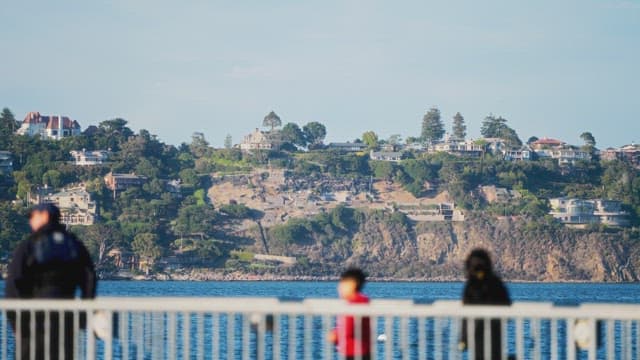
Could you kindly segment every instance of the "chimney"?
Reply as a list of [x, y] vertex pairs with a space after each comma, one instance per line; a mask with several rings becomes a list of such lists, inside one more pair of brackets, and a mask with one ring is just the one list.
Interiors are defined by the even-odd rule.
[[63, 121], [62, 115], [60, 115], [58, 116], [59, 124], [59, 128], [58, 139], [62, 139], [63, 137], [64, 132]]

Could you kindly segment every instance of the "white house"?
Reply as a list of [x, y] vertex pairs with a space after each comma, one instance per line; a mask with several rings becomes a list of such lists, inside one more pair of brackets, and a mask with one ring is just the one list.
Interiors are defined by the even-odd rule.
[[104, 164], [108, 160], [109, 156], [109, 151], [104, 150], [88, 151], [83, 149], [82, 151], [74, 151], [76, 150], [70, 152], [74, 160], [74, 165], [79, 166], [90, 166]]
[[280, 142], [274, 132], [261, 131], [260, 129], [256, 129], [255, 131], [245, 136], [243, 140], [240, 145], [240, 149], [245, 151], [260, 150], [277, 150], [281, 146]]
[[58, 115], [46, 116], [42, 115], [38, 112], [28, 112], [20, 127], [16, 132], [18, 135], [31, 136], [39, 136], [44, 139], [58, 140], [67, 137], [76, 136], [81, 134], [81, 128], [78, 122], [67, 117]]
[[403, 152], [394, 152], [382, 151], [378, 152], [374, 151], [370, 151], [370, 156], [371, 160], [382, 161], [398, 162], [402, 160], [403, 156]]
[[621, 227], [628, 226], [630, 223], [627, 213], [622, 210], [622, 202], [614, 200], [604, 200], [600, 199], [592, 200], [575, 199], [567, 198], [555, 198], [549, 200], [552, 208], [550, 215], [566, 224], [573, 225], [604, 224], [604, 225]]
[[358, 152], [365, 151], [368, 147], [365, 143], [347, 142], [343, 143], [332, 143], [328, 144], [328, 148], [333, 150], [337, 150], [345, 152]]
[[91, 196], [83, 185], [75, 186], [63, 189], [57, 192], [49, 193], [47, 188], [41, 189], [35, 198], [30, 199], [34, 203], [52, 203], [59, 207], [61, 212], [61, 222], [67, 225], [91, 225], [95, 223], [97, 215], [97, 209], [96, 202], [92, 200]]

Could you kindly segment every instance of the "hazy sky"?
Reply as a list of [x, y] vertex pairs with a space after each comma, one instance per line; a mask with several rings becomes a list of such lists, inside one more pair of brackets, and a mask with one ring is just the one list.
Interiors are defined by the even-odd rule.
[[640, 141], [640, 0], [430, 1], [296, 1], [160, 1], [156, 0], [86, 1], [22, 1], [4, 2], [0, 18], [0, 106], [9, 106], [20, 120], [29, 111], [69, 115], [85, 126], [113, 117], [124, 117], [134, 129], [146, 128], [172, 144], [189, 140], [192, 132], [202, 130], [213, 144], [220, 145], [228, 132], [236, 140], [259, 125], [269, 110], [275, 110], [285, 122], [321, 121], [328, 126], [329, 140], [349, 140], [360, 136], [364, 130], [374, 130], [384, 137], [398, 132], [405, 136], [418, 135], [422, 116], [429, 107], [438, 105], [449, 128], [451, 118], [458, 110], [466, 117], [471, 136], [478, 136], [481, 121], [489, 112], [506, 117], [524, 140], [532, 135], [556, 137], [578, 143], [581, 131], [592, 130], [601, 147]]

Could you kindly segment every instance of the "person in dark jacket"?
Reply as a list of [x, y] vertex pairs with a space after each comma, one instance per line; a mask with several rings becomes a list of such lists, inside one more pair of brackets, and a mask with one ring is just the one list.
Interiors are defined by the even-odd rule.
[[[82, 299], [91, 299], [95, 297], [97, 280], [92, 260], [84, 245], [60, 223], [60, 210], [53, 204], [42, 204], [33, 208], [29, 213], [29, 222], [33, 233], [16, 247], [9, 265], [5, 288], [6, 299], [74, 299], [79, 288]], [[73, 313], [65, 313], [61, 324], [59, 312], [51, 312], [47, 318], [44, 312], [35, 312], [35, 321], [31, 321], [29, 311], [8, 313], [16, 338], [16, 359], [45, 359], [45, 353], [49, 354], [49, 359], [73, 359], [74, 323]], [[78, 320], [82, 328], [87, 316], [81, 316]], [[60, 326], [65, 327], [60, 334]]]
[[[465, 263], [465, 268], [467, 279], [464, 289], [463, 296], [463, 305], [501, 305], [505, 306], [512, 305], [509, 294], [501, 279], [494, 273], [489, 254], [485, 250], [477, 249], [471, 252]], [[474, 320], [474, 348], [476, 360], [485, 359], [485, 345], [490, 345], [490, 360], [497, 360], [502, 358], [502, 328], [500, 320], [496, 319], [491, 319], [489, 328], [490, 330], [490, 344], [485, 344], [484, 333], [485, 324], [483, 320]], [[468, 324], [467, 320], [463, 320], [461, 347], [463, 350], [467, 350], [469, 345], [468, 341], [470, 336], [471, 330]]]

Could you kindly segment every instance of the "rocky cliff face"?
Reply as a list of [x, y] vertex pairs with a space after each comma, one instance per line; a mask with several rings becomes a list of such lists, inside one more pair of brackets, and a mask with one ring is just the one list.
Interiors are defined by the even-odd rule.
[[467, 221], [458, 223], [422, 223], [414, 224], [390, 221], [387, 216], [369, 214], [363, 223], [350, 231], [329, 238], [314, 233], [315, 241], [289, 247], [286, 251], [292, 255], [307, 257], [310, 264], [304, 269], [297, 270], [309, 275], [329, 275], [348, 265], [363, 266], [372, 276], [408, 279], [447, 280], [463, 279], [462, 265], [465, 258], [472, 249], [479, 247], [487, 249], [492, 253], [496, 269], [506, 280], [535, 281], [637, 281], [640, 277], [640, 241], [632, 231], [606, 232], [568, 229], [548, 221], [533, 222], [509, 218], [496, 219], [480, 215], [470, 215]]

